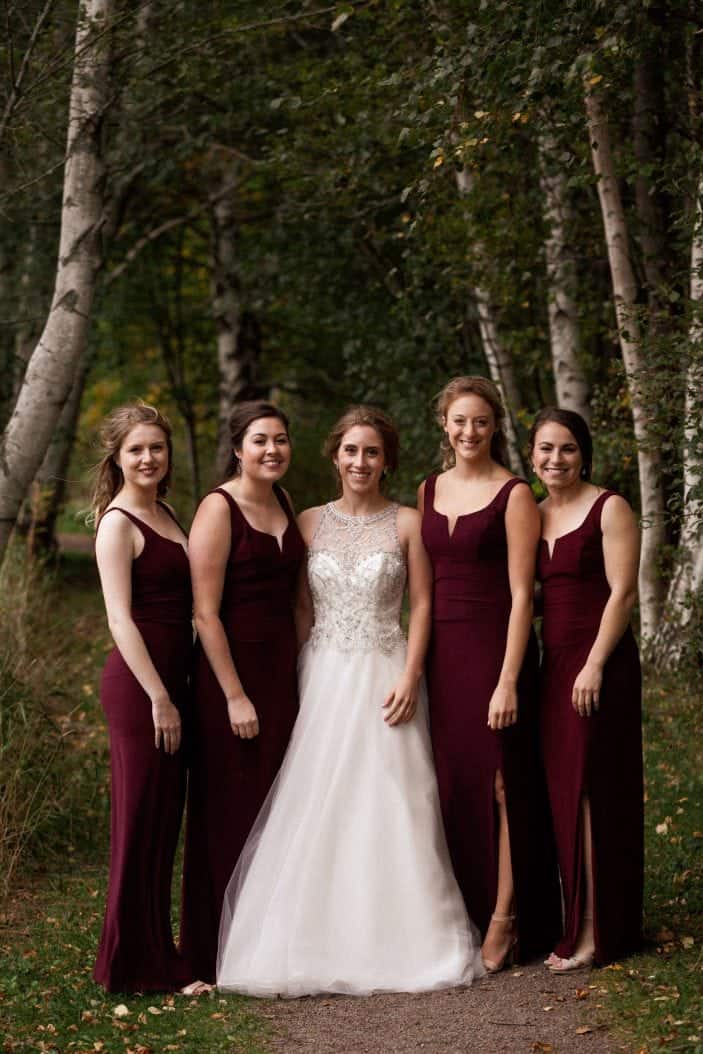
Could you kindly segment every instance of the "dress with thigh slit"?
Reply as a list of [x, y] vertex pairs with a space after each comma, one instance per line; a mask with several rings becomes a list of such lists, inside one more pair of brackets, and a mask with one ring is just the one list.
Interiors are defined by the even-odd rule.
[[[187, 967], [175, 949], [170, 921], [171, 881], [184, 804], [186, 779], [185, 742], [174, 755], [155, 747], [151, 702], [116, 647], [108, 656], [101, 679], [101, 702], [108, 722], [111, 762], [111, 838], [109, 882], [104, 922], [93, 978], [111, 992], [176, 990], [191, 980]], [[131, 614], [171, 700], [187, 724], [192, 643], [192, 601], [188, 557], [182, 544], [164, 537], [128, 511], [113, 506], [102, 517], [118, 512], [128, 517], [144, 535], [144, 548], [132, 564]]]
[[556, 540], [551, 555], [545, 538], [541, 543], [537, 571], [542, 582], [544, 606], [543, 637], [544, 651], [541, 678], [541, 722], [543, 747], [563, 891], [565, 918], [564, 935], [555, 952], [566, 959], [573, 955], [583, 913], [584, 877], [581, 801], [585, 795], [590, 800], [594, 899], [595, 962], [602, 965], [637, 950], [641, 941], [643, 882], [643, 781], [641, 726], [641, 677], [638, 651], [631, 628], [627, 628], [605, 665], [598, 711], [584, 719], [574, 710], [571, 697], [574, 680], [585, 663], [596, 636], [610, 592], [605, 570], [600, 522], [603, 505], [613, 493], [608, 491], [598, 496], [581, 526]]
[[252, 825], [280, 767], [297, 714], [297, 641], [293, 613], [298, 575], [306, 549], [285, 494], [279, 487], [273, 488], [289, 520], [282, 541], [249, 525], [234, 498], [223, 489], [215, 490], [230, 507], [231, 543], [219, 613], [239, 678], [259, 717], [260, 732], [254, 739], [242, 740], [231, 731], [225, 698], [201, 645], [196, 644], [194, 682], [194, 724], [192, 758], [189, 776], [181, 926], [181, 949], [197, 979], [214, 982], [220, 916], [226, 887]]
[[544, 776], [539, 751], [537, 681], [538, 653], [536, 638], [531, 632], [518, 683], [518, 719], [515, 725], [496, 732], [487, 725], [489, 702], [496, 687], [504, 658], [511, 606], [505, 514], [509, 495], [515, 486], [527, 486], [520, 478], [509, 479], [485, 508], [458, 517], [451, 536], [447, 517], [435, 510], [435, 474], [426, 481], [422, 535], [433, 567], [433, 619], [428, 661], [428, 684], [432, 741], [443, 816], [452, 863], [471, 918], [485, 936], [497, 898], [499, 821], [495, 801], [496, 772], [501, 771], [504, 781], [521, 957], [526, 959], [550, 947], [559, 932], [559, 901], [558, 880]]

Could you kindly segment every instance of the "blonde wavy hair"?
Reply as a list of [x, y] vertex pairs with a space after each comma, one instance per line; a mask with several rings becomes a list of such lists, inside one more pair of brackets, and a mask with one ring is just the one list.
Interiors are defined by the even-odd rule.
[[162, 498], [167, 494], [171, 480], [173, 448], [172, 443], [172, 429], [169, 421], [159, 410], [141, 401], [115, 408], [102, 423], [99, 435], [103, 456], [93, 470], [94, 481], [88, 521], [96, 526], [107, 507], [124, 485], [123, 473], [116, 460], [117, 454], [130, 431], [139, 425], [152, 425], [161, 429], [165, 435], [168, 452], [168, 471], [159, 483], [157, 493]]

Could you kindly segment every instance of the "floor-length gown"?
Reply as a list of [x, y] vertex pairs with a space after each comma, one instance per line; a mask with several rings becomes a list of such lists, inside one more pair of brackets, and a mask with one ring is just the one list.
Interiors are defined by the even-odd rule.
[[566, 959], [573, 955], [583, 914], [584, 876], [581, 802], [585, 795], [590, 801], [594, 898], [595, 961], [602, 965], [637, 950], [641, 940], [643, 881], [643, 780], [641, 723], [641, 679], [639, 657], [632, 630], [628, 627], [605, 664], [598, 710], [588, 718], [578, 716], [571, 699], [574, 680], [583, 667], [595, 639], [610, 591], [605, 572], [600, 521], [603, 506], [613, 492], [605, 491], [595, 501], [581, 526], [556, 539], [551, 555], [546, 540], [542, 539], [538, 564], [544, 602], [541, 722], [544, 754], [564, 898], [565, 920], [564, 935], [555, 952]]
[[452, 863], [470, 915], [482, 933], [486, 932], [496, 901], [498, 869], [498, 820], [494, 792], [496, 772], [501, 771], [504, 780], [521, 958], [526, 959], [550, 947], [559, 934], [559, 896], [557, 871], [544, 775], [539, 754], [537, 679], [538, 655], [536, 639], [531, 633], [518, 684], [518, 718], [515, 725], [497, 732], [487, 726], [489, 702], [498, 681], [504, 657], [511, 606], [505, 512], [512, 488], [527, 485], [518, 478], [509, 479], [485, 508], [458, 517], [451, 536], [447, 517], [435, 510], [435, 474], [426, 480], [422, 536], [432, 564], [434, 587], [432, 633], [428, 658], [428, 683], [431, 730], [443, 817]]
[[412, 721], [392, 728], [383, 721], [382, 702], [404, 669], [407, 646], [398, 620], [407, 572], [397, 533], [397, 506], [390, 505], [376, 515], [351, 518], [331, 504], [325, 506], [307, 558], [316, 621], [300, 660], [300, 712], [284, 763], [230, 882], [223, 911], [217, 974], [219, 987], [259, 996], [427, 990], [469, 982], [483, 973], [477, 942], [451, 869], [442, 827], [424, 700]]
[[196, 644], [194, 684], [194, 733], [188, 792], [181, 927], [181, 950], [198, 979], [214, 982], [218, 934], [224, 891], [251, 828], [283, 759], [298, 710], [297, 643], [293, 613], [296, 584], [306, 548], [284, 493], [277, 485], [274, 490], [289, 520], [280, 546], [275, 536], [251, 527], [234, 499], [223, 488], [216, 491], [230, 507], [231, 543], [225, 576], [220, 615], [239, 678], [259, 717], [260, 731], [254, 739], [242, 740], [231, 731], [225, 698], [201, 646]]
[[[171, 880], [184, 804], [186, 777], [184, 742], [173, 756], [155, 747], [151, 702], [116, 647], [109, 655], [102, 674], [101, 701], [108, 723], [111, 758], [111, 840], [109, 882], [104, 923], [93, 977], [111, 992], [174, 990], [192, 980], [187, 967], [175, 949], [170, 920]], [[114, 507], [103, 515], [126, 515], [144, 536], [144, 548], [132, 565], [132, 615], [172, 702], [186, 722], [192, 649], [192, 601], [188, 558], [182, 544], [164, 537], [128, 511]]]

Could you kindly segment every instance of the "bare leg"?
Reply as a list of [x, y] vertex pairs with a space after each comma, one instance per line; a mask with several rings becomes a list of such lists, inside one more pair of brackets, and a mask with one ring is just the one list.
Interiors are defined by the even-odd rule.
[[499, 829], [497, 897], [493, 916], [489, 925], [482, 947], [483, 960], [490, 972], [495, 972], [503, 966], [514, 943], [515, 928], [514, 905], [514, 889], [504, 782], [501, 771], [496, 771], [494, 790], [498, 811]]
[[564, 959], [552, 954], [546, 962], [553, 972], [565, 972], [582, 967], [591, 965], [595, 951], [594, 928], [594, 890], [592, 860], [592, 830], [589, 798], [582, 798], [582, 827], [583, 849], [584, 883], [585, 891], [583, 912], [578, 936], [572, 957]]

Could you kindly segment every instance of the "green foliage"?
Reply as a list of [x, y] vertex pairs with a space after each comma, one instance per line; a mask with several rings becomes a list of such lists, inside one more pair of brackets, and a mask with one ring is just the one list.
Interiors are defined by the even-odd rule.
[[[74, 565], [69, 561], [53, 576], [44, 567], [27, 561], [19, 546], [14, 547], [4, 565], [0, 585], [0, 880], [0, 903], [12, 889], [18, 868], [25, 868], [30, 860], [37, 864], [50, 862], [55, 855], [75, 852], [79, 844], [91, 845], [96, 817], [104, 815], [106, 796], [105, 782], [95, 778], [104, 748], [99, 748], [93, 733], [85, 736], [85, 711], [81, 702], [94, 696], [93, 670], [96, 655], [104, 655], [105, 638], [94, 634], [95, 611], [99, 602], [92, 580], [86, 590], [66, 593], [67, 587], [74, 587]], [[70, 610], [74, 632], [66, 634], [67, 606], [86, 605], [82, 611]], [[81, 821], [75, 826], [76, 801], [81, 800]], [[85, 572], [79, 571], [78, 581], [85, 581]]]

